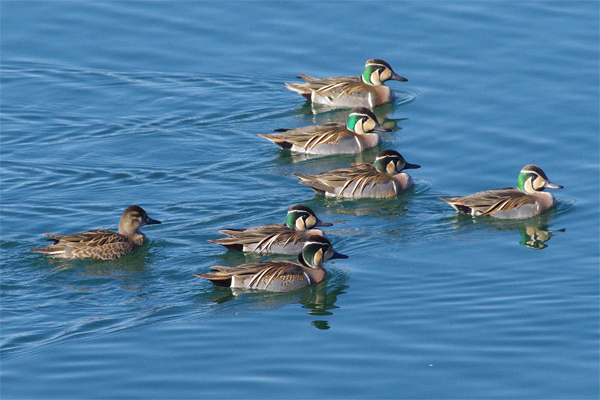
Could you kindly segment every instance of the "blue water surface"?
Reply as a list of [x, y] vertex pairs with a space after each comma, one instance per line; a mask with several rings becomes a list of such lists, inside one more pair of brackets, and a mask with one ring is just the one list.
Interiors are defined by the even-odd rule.
[[[0, 395], [3, 399], [160, 398], [248, 398], [590, 399], [599, 397], [599, 3], [595, 1], [506, 1], [134, 2], [7, 1], [1, 3], [1, 292]], [[235, 265], [262, 257], [227, 251], [206, 241], [221, 236], [217, 230], [283, 222], [288, 207], [305, 203], [334, 226], [326, 230], [335, 248], [351, 257], [327, 262], [328, 279], [311, 288], [286, 294], [235, 291], [215, 287], [192, 274], [208, 271], [211, 265]], [[398, 99], [374, 111], [396, 130], [384, 134], [383, 145], [356, 156], [302, 157], [283, 151], [255, 134], [345, 119], [348, 111], [314, 108], [283, 86], [301, 73], [322, 77], [359, 74], [368, 58], [383, 58], [409, 82], [388, 82]], [[316, 173], [358, 162], [371, 162], [382, 149], [394, 149], [423, 168], [409, 171], [417, 184], [407, 193], [390, 200], [329, 200], [298, 184], [292, 173]], [[514, 222], [459, 216], [438, 198], [515, 185], [519, 169], [531, 163], [541, 166], [552, 181], [566, 187], [554, 192], [559, 204], [539, 217]], [[137, 203], [162, 224], [144, 228], [150, 242], [137, 252], [116, 261], [55, 260], [28, 250], [46, 244], [42, 232], [70, 233], [97, 228], [115, 229], [123, 209]]]

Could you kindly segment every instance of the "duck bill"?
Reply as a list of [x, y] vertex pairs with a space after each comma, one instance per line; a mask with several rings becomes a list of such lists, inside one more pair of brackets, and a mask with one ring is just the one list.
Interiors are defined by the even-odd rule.
[[350, 258], [346, 255], [342, 254], [335, 251], [334, 250], [332, 258], [331, 259], [343, 259]]
[[149, 219], [147, 220], [146, 225], [162, 224], [160, 223], [162, 222], [151, 218], [147, 218]]
[[553, 182], [547, 181], [546, 182], [544, 185], [544, 188], [547, 189], [560, 189], [564, 188], [564, 186], [552, 183]]
[[333, 226], [333, 223], [323, 221], [319, 219], [317, 219], [317, 224], [316, 222], [315, 226], [324, 227]]
[[403, 77], [398, 75], [395, 73], [393, 73], [390, 79], [392, 80], [403, 81], [408, 81], [407, 79]]
[[417, 164], [413, 164], [406, 162], [405, 161], [405, 165], [403, 169], [416, 169], [421, 168], [421, 166]]
[[377, 123], [373, 129], [371, 130], [378, 132], [390, 132], [393, 130], [390, 128], [388, 128], [378, 123]]

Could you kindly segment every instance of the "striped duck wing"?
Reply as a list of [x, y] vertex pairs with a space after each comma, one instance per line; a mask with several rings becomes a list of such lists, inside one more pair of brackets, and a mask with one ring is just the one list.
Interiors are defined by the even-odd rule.
[[441, 198], [441, 200], [446, 201], [459, 211], [474, 215], [488, 215], [498, 211], [508, 211], [519, 208], [526, 204], [535, 204], [535, 197], [513, 188], [505, 188], [479, 192], [468, 196], [449, 198], [447, 199]]
[[316, 175], [311, 175], [295, 174], [303, 180], [299, 183], [309, 186], [318, 190], [334, 194], [336, 193], [336, 188], [340, 189], [338, 195], [341, 195], [352, 187], [350, 194], [354, 194], [357, 190], [361, 192], [369, 185], [374, 186], [385, 181], [393, 181], [392, 177], [388, 175], [380, 173], [372, 164], [364, 163], [353, 163], [350, 167], [331, 171]]
[[273, 244], [278, 243], [284, 246], [290, 243], [295, 244], [308, 235], [304, 232], [294, 230], [282, 224], [283, 225], [268, 225], [259, 230], [253, 229], [236, 230], [232, 229], [223, 229], [218, 232], [231, 236], [228, 238], [217, 239], [208, 242], [226, 245], [248, 245], [257, 243], [254, 252], [269, 251]]
[[364, 87], [360, 77], [350, 76], [331, 78], [314, 78], [305, 74], [299, 74], [299, 77], [303, 79], [307, 82], [303, 86], [320, 95], [335, 100], [345, 95], [363, 91]]
[[233, 278], [242, 281], [248, 289], [258, 289], [260, 284], [267, 286], [275, 280], [284, 276], [288, 275], [304, 276], [304, 274], [297, 264], [285, 261], [264, 261], [266, 262], [250, 263], [235, 267], [214, 266], [210, 268], [216, 272], [201, 274], [195, 274], [195, 275], [209, 280], [217, 285], [224, 286], [230, 286]]
[[[259, 135], [272, 141], [276, 140], [288, 144], [287, 148], [291, 148], [294, 145], [308, 151], [321, 144], [337, 145], [342, 138], [346, 135], [359, 136], [346, 128], [345, 124], [335, 123], [324, 124], [288, 130], [277, 130], [280, 134]], [[277, 143], [280, 147], [284, 147], [281, 144]]]

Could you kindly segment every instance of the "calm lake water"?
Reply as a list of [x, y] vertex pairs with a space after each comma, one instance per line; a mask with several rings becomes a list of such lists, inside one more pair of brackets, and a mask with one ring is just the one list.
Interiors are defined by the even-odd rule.
[[[2, 399], [62, 398], [249, 398], [590, 399], [599, 397], [599, 3], [594, 1], [378, 2], [51, 2], [1, 2], [1, 274], [1, 394]], [[283, 222], [288, 207], [305, 203], [334, 226], [326, 229], [336, 249], [351, 258], [328, 262], [329, 279], [314, 287], [288, 294], [230, 291], [193, 277], [213, 265], [233, 265], [260, 258], [227, 251], [206, 241], [220, 236], [217, 229]], [[398, 129], [385, 135], [383, 145], [358, 156], [298, 157], [285, 152], [255, 134], [345, 119], [348, 110], [314, 109], [283, 86], [302, 72], [319, 77], [360, 74], [368, 58], [383, 58], [409, 82], [388, 82], [399, 98], [375, 111]], [[416, 188], [394, 200], [325, 200], [297, 182], [292, 173], [315, 173], [360, 161], [371, 162], [381, 149], [394, 149], [423, 168], [411, 171]], [[515, 185], [519, 170], [528, 163], [538, 164], [562, 190], [554, 191], [559, 205], [536, 219], [509, 222], [459, 217], [438, 198]], [[71, 233], [94, 228], [116, 229], [122, 210], [136, 203], [163, 224], [144, 228], [150, 242], [134, 254], [113, 262], [51, 260], [28, 250], [45, 244], [42, 232]]]

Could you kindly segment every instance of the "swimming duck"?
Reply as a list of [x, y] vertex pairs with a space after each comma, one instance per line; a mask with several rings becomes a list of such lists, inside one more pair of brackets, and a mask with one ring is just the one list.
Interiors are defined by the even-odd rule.
[[330, 171], [315, 175], [302, 174], [294, 173], [302, 180], [298, 183], [310, 186], [316, 193], [331, 197], [358, 198], [391, 198], [411, 187], [414, 183], [410, 176], [402, 170], [420, 168], [420, 165], [407, 163], [397, 151], [391, 150], [384, 150], [378, 154], [373, 164], [361, 163], [352, 163], [351, 167]]
[[31, 251], [38, 252], [51, 257], [72, 259], [77, 258], [89, 258], [103, 260], [113, 260], [130, 253], [144, 243], [145, 235], [139, 230], [146, 225], [160, 224], [161, 222], [150, 218], [141, 207], [134, 205], [127, 208], [123, 213], [119, 222], [118, 233], [110, 230], [100, 229], [66, 235], [43, 233], [55, 243], [49, 246], [31, 249]]
[[307, 83], [295, 84], [285, 83], [288, 89], [298, 93], [313, 103], [339, 107], [352, 107], [361, 106], [371, 108], [392, 100], [396, 97], [391, 89], [383, 84], [388, 80], [407, 81], [407, 79], [396, 74], [387, 62], [379, 59], [370, 59], [366, 63], [363, 73], [360, 77], [348, 76], [329, 78], [316, 78], [303, 74], [299, 74], [300, 78], [304, 79]]
[[306, 241], [313, 235], [324, 236], [324, 233], [319, 229], [312, 229], [317, 226], [330, 226], [334, 225], [328, 222], [321, 221], [309, 207], [302, 205], [295, 205], [289, 209], [284, 224], [273, 224], [257, 226], [243, 229], [223, 229], [218, 231], [230, 237], [212, 240], [208, 240], [209, 243], [214, 243], [222, 245], [231, 250], [262, 253], [293, 254], [300, 254]]
[[488, 190], [461, 197], [445, 198], [438, 198], [450, 205], [458, 212], [473, 215], [471, 216], [488, 215], [498, 218], [509, 219], [528, 218], [538, 215], [547, 210], [554, 204], [554, 198], [552, 194], [544, 191], [544, 189], [560, 189], [564, 187], [551, 182], [541, 168], [532, 164], [528, 164], [520, 172], [517, 182], [517, 188], [508, 188]]
[[257, 134], [284, 149], [302, 153], [326, 155], [333, 154], [355, 154], [376, 146], [381, 142], [381, 138], [376, 132], [388, 132], [392, 130], [381, 125], [372, 111], [364, 107], [356, 107], [351, 110], [346, 124], [338, 123], [330, 123], [291, 129], [281, 129], [272, 134]]
[[234, 288], [257, 289], [275, 292], [287, 292], [299, 289], [321, 281], [325, 278], [326, 274], [323, 264], [327, 260], [335, 258], [348, 258], [348, 256], [335, 252], [329, 241], [322, 236], [312, 235], [305, 243], [302, 251], [298, 257], [298, 263], [287, 261], [268, 261], [248, 263], [234, 267], [212, 266], [210, 269], [218, 272], [194, 274], [199, 277], [210, 280], [214, 285]]

